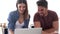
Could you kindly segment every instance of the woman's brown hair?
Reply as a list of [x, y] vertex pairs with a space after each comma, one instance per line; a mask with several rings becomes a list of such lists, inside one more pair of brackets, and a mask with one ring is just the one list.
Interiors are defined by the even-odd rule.
[[28, 12], [27, 1], [25, 0], [17, 0], [16, 6], [18, 11], [18, 6], [17, 5], [21, 3], [24, 3], [26, 5], [26, 9], [23, 14], [24, 15], [24, 19], [26, 19], [28, 14]]

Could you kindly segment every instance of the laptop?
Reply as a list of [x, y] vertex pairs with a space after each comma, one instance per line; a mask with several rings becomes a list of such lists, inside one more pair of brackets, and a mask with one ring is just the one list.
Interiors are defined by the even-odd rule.
[[14, 34], [42, 34], [42, 28], [24, 28], [22, 29], [15, 29]]

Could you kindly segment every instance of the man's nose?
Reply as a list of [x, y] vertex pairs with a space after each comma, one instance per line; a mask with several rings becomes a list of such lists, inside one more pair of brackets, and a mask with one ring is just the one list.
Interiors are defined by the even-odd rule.
[[39, 10], [42, 11], [43, 11], [43, 9]]

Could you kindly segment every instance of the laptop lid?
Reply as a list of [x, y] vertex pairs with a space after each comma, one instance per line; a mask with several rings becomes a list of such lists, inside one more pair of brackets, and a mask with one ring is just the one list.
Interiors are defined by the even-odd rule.
[[22, 29], [15, 29], [14, 34], [42, 34], [41, 31], [42, 33], [42, 28], [24, 28]]

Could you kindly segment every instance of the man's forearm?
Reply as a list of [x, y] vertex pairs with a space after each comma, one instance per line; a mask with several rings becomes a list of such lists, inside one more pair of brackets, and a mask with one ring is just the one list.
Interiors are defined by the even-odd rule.
[[51, 33], [52, 32], [57, 31], [53, 28], [45, 30], [45, 32]]
[[42, 34], [52, 34], [44, 31], [43, 32], [42, 30]]

